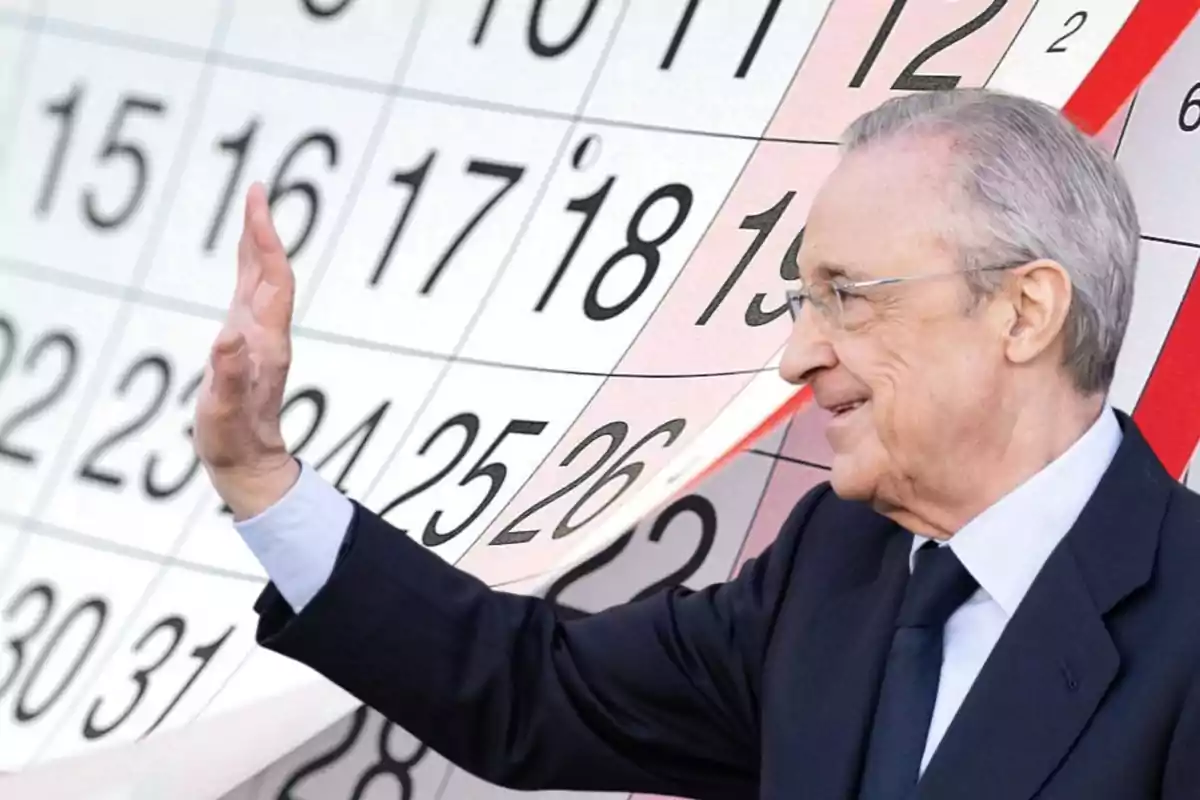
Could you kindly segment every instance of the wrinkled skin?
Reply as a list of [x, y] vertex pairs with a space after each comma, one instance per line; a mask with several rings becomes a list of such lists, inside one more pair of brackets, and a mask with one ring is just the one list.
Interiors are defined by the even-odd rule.
[[[1064, 269], [1054, 262], [1035, 262], [1004, 273], [1004, 286], [993, 296], [975, 299], [962, 275], [871, 288], [846, 303], [846, 317], [862, 323], [838, 328], [807, 303], [789, 339], [780, 370], [786, 381], [811, 383], [817, 403], [827, 408], [862, 399], [861, 407], [833, 419], [826, 433], [834, 453], [830, 483], [840, 496], [867, 501], [914, 532], [944, 539], [1066, 449], [1097, 418], [1103, 398], [1080, 396], [1063, 370], [1061, 332], [1072, 289]], [[967, 221], [953, 180], [951, 152], [946, 141], [907, 139], [883, 143], [845, 157], [815, 197], [798, 258], [802, 283], [846, 271], [845, 281], [953, 272], [962, 269], [955, 244]]]

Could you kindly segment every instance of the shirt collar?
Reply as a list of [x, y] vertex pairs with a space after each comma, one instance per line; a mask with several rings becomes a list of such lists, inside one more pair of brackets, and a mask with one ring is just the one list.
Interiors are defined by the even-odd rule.
[[[1122, 439], [1122, 433], [1115, 414], [1107, 405], [1088, 431], [1059, 457], [972, 520], [948, 540], [948, 545], [981, 587], [1002, 609], [1010, 619], [1050, 554], [1072, 527], [1108, 467]], [[910, 557], [910, 569], [915, 560], [915, 551], [929, 539], [916, 535]]]

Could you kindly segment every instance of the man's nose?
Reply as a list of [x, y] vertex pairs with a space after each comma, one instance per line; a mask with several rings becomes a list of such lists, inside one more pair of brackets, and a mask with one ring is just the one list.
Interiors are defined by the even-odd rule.
[[830, 369], [836, 365], [837, 359], [832, 343], [826, 331], [827, 325], [817, 319], [818, 311], [809, 304], [805, 304], [793, 325], [782, 356], [779, 369], [781, 377], [790, 383], [797, 385], [810, 382], [814, 374], [823, 369]]

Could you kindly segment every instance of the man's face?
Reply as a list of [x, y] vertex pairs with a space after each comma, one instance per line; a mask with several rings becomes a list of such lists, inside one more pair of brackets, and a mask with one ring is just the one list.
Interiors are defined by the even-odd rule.
[[[982, 307], [972, 312], [970, 291], [961, 275], [872, 287], [843, 300], [842, 325], [806, 301], [780, 366], [786, 380], [809, 383], [819, 405], [835, 412], [826, 432], [834, 454], [831, 482], [839, 496], [876, 502], [876, 507], [904, 507], [915, 496], [934, 501], [940, 491], [956, 491], [972, 478], [972, 469], [1005, 444], [995, 422], [1004, 401], [1005, 362], [996, 322]], [[954, 196], [944, 143], [892, 143], [849, 155], [833, 173], [812, 205], [798, 259], [802, 284], [836, 277], [848, 282], [888, 277], [948, 274], [962, 269], [953, 241]]]

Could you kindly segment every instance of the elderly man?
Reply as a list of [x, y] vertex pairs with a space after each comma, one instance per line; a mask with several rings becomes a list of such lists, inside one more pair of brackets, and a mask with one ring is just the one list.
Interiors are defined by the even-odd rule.
[[827, 432], [834, 453], [831, 480], [801, 498], [771, 546], [731, 581], [698, 591], [672, 590], [581, 619], [562, 619], [546, 601], [494, 592], [411, 541], [287, 456], [279, 431], [280, 398], [288, 366], [292, 276], [258, 187], [249, 195], [236, 301], [216, 344], [197, 412], [196, 444], [217, 489], [235, 511], [238, 528], [274, 580], [259, 600], [261, 643], [318, 670], [467, 770], [509, 787], [641, 791], [700, 798], [1115, 800], [1198, 797], [1200, 780], [1200, 501], [1165, 472], [1129, 417], [1105, 404], [1129, 312], [1138, 244], [1136, 214], [1116, 165], [1052, 110], [1028, 100], [980, 90], [916, 94], [889, 101], [856, 121], [845, 136], [844, 156], [813, 203], [799, 260], [801, 286], [789, 293], [795, 322], [781, 371], [835, 413]]

